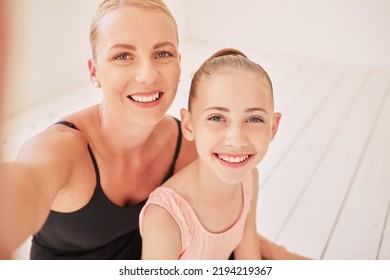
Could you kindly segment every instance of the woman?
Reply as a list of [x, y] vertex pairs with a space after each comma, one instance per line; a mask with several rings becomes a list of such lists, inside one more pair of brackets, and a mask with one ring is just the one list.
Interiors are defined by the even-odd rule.
[[[158, 0], [108, 0], [101, 3], [91, 26], [91, 38], [92, 57], [89, 62], [90, 75], [94, 86], [101, 88], [104, 94], [103, 100], [100, 104], [70, 115], [28, 141], [23, 147], [14, 162], [5, 164], [1, 168], [3, 181], [0, 185], [0, 195], [7, 204], [0, 214], [0, 222], [6, 224], [7, 231], [2, 238], [1, 244], [8, 244], [4, 251], [9, 252], [30, 235], [34, 234], [31, 259], [139, 259], [141, 252], [141, 239], [139, 235], [138, 220], [139, 213], [150, 193], [172, 175], [195, 159], [196, 153], [193, 144], [182, 138], [178, 122], [165, 114], [175, 97], [180, 75], [180, 56], [178, 48], [178, 34], [175, 20], [163, 2]], [[285, 250], [260, 237], [264, 258], [294, 258]]]

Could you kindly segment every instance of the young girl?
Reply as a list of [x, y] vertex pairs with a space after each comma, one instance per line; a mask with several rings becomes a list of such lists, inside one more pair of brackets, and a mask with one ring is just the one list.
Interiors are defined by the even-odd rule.
[[183, 134], [188, 141], [195, 141], [198, 154], [198, 158], [158, 188], [152, 192], [140, 215], [140, 227], [143, 240], [142, 259], [228, 259], [233, 251], [235, 259], [261, 259], [256, 229], [256, 210], [258, 173], [256, 167], [266, 154], [269, 145], [276, 133], [281, 115], [274, 112], [272, 84], [266, 72], [257, 64], [251, 61], [240, 51], [232, 49], [223, 49], [204, 62], [196, 73], [192, 81], [189, 98], [189, 110], [182, 109], [181, 113]]

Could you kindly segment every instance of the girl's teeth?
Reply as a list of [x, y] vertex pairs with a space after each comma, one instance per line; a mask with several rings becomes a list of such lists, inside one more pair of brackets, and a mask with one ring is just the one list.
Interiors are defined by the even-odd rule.
[[219, 156], [222, 160], [227, 162], [234, 163], [239, 163], [244, 161], [250, 156], [240, 156], [236, 157], [232, 156], [227, 156], [223, 155], [225, 156]]
[[151, 96], [141, 96], [133, 95], [129, 97], [136, 102], [145, 103], [153, 102], [159, 99], [160, 95], [160, 93], [157, 93]]

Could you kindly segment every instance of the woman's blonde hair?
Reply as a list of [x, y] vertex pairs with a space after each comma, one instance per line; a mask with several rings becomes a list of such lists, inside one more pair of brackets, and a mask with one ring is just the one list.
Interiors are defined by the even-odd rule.
[[272, 83], [269, 76], [265, 70], [258, 64], [252, 61], [244, 54], [240, 51], [235, 49], [230, 48], [226, 48], [220, 50], [214, 54], [203, 63], [195, 73], [192, 79], [191, 83], [188, 103], [188, 107], [191, 112], [191, 106], [198, 93], [197, 91], [200, 80], [205, 77], [209, 77], [213, 74], [217, 72], [229, 69], [234, 69], [248, 71], [258, 75], [262, 79], [260, 80], [265, 80], [269, 87], [271, 92], [272, 103], [273, 105], [273, 90]]
[[177, 40], [178, 40], [178, 30], [176, 22], [172, 14], [166, 5], [163, 0], [103, 0], [100, 4], [93, 18], [90, 29], [90, 43], [93, 57], [96, 57], [96, 46], [98, 38], [98, 34], [97, 30], [99, 21], [107, 14], [123, 6], [128, 6], [141, 8], [149, 10], [158, 11], [162, 12], [173, 24], [175, 28]]

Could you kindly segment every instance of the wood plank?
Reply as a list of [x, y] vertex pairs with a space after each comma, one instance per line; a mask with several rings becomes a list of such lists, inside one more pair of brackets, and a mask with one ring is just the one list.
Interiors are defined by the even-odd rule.
[[[332, 197], [332, 187], [337, 185], [338, 176], [328, 176], [334, 171], [336, 175], [340, 170], [332, 168], [340, 165], [333, 165], [334, 159], [329, 160], [332, 144], [343, 135], [343, 126], [349, 115], [353, 105], [357, 100], [359, 96], [360, 90], [366, 81], [368, 76], [368, 72], [364, 70], [349, 70], [335, 89], [328, 101], [323, 108], [318, 114], [313, 122], [304, 132], [300, 140], [299, 147], [294, 148], [296, 156], [296, 165], [303, 165], [302, 160], [306, 160], [312, 162], [311, 166], [306, 165], [306, 170], [300, 171], [306, 173], [305, 181], [300, 174], [295, 175], [298, 179], [292, 180], [293, 184], [301, 185], [301, 192], [296, 194], [296, 199], [292, 205], [289, 213], [279, 231], [280, 236], [278, 241], [289, 245], [292, 249], [314, 258], [319, 258], [326, 239], [326, 235], [321, 239], [321, 235], [332, 226], [334, 220], [330, 219], [327, 224], [323, 222], [324, 216], [328, 217], [327, 207], [321, 207], [323, 201], [325, 196]], [[305, 149], [313, 149], [318, 152], [308, 155], [309, 159], [300, 157], [300, 154], [306, 154]], [[343, 157], [341, 153], [337, 150], [336, 156], [340, 156], [337, 161], [343, 160], [343, 163], [351, 161], [354, 159]], [[332, 184], [328, 180], [336, 180]], [[313, 156], [317, 156], [315, 162]]]
[[[358, 114], [364, 112], [364, 115], [369, 114], [368, 107], [372, 107], [372, 115], [376, 117], [372, 123], [372, 129], [366, 134], [361, 131], [360, 123], [357, 128], [362, 138], [366, 138], [365, 146], [362, 150], [362, 156], [351, 183], [351, 188], [346, 199], [330, 239], [329, 244], [324, 254], [324, 259], [376, 259], [377, 257], [386, 219], [386, 214], [390, 200], [390, 190], [389, 186], [390, 178], [389, 168], [390, 164], [390, 101], [389, 94], [390, 76], [381, 74], [372, 76], [371, 82], [372, 86], [367, 91], [366, 105], [360, 108]], [[375, 105], [373, 98], [379, 96], [379, 102]], [[365, 247], [361, 244], [367, 244]], [[355, 136], [359, 136], [356, 132]]]
[[[296, 207], [292, 212], [279, 239], [280, 242], [287, 244], [293, 249], [315, 258], [321, 258], [322, 252], [326, 246], [327, 240], [339, 210], [342, 206], [345, 193], [347, 193], [350, 182], [359, 159], [361, 149], [363, 149], [365, 141], [369, 136], [370, 129], [374, 121], [376, 106], [379, 106], [383, 92], [377, 85], [377, 80], [372, 76], [367, 85], [363, 89], [363, 94], [348, 117], [342, 118], [343, 126], [338, 134], [334, 135], [337, 137], [327, 151], [322, 161], [310, 179], [307, 183], [308, 187], [299, 200]], [[361, 120], [368, 115], [371, 122], [364, 124], [368, 119]], [[353, 80], [349, 81], [358, 85], [359, 79]], [[335, 104], [335, 110], [339, 110], [337, 100]], [[341, 104], [346, 108], [353, 105]], [[379, 90], [376, 94], [372, 92]], [[363, 116], [362, 111], [365, 112]]]
[[273, 55], [267, 58], [260, 59], [249, 57], [254, 61], [258, 62], [264, 69], [269, 75], [274, 87], [274, 92], [278, 92], [278, 85], [282, 84], [286, 81], [290, 80], [296, 72], [303, 68], [305, 61], [294, 58], [294, 57]]
[[[319, 78], [324, 68], [323, 64], [313, 61], [306, 61], [288, 77], [283, 81], [279, 83], [274, 83], [274, 88], [275, 110], [282, 112], [286, 114], [290, 108], [292, 108], [294, 103], [298, 101], [304, 94], [314, 81]], [[283, 68], [283, 64], [278, 66]]]
[[[271, 173], [280, 162], [293, 144], [296, 138], [299, 133], [299, 129], [298, 125], [302, 124], [302, 120], [296, 120], [294, 124], [294, 119], [289, 117], [290, 113], [288, 111], [292, 108], [294, 108], [294, 103], [313, 90], [312, 85], [317, 82], [321, 74], [324, 70], [324, 66], [316, 62], [310, 61], [304, 63], [304, 65], [291, 76], [281, 84], [274, 83], [274, 88], [275, 110], [282, 113], [282, 117], [279, 130], [274, 140], [270, 146], [267, 155], [258, 167], [261, 168], [262, 175], [260, 187], [263, 188], [267, 179], [271, 174]], [[283, 68], [283, 64], [278, 66]]]
[[382, 237], [377, 259], [384, 260], [390, 260], [390, 203], [389, 203], [386, 215], [387, 217], [386, 222], [382, 236]]
[[[332, 93], [344, 70], [340, 69], [327, 68], [317, 80], [304, 92], [304, 96], [297, 101], [287, 113], [281, 124], [277, 137], [271, 145], [273, 154], [268, 154], [267, 158], [277, 157], [278, 161], [274, 165], [268, 174], [263, 172], [266, 170], [262, 162], [259, 166], [260, 170], [261, 178], [266, 178], [260, 181], [261, 185], [258, 210], [259, 216], [258, 226], [261, 232], [265, 234], [268, 238], [274, 239], [279, 231], [294, 202], [302, 187], [300, 184], [307, 181], [311, 169], [315, 166], [319, 156], [321, 155], [321, 150], [314, 150], [306, 146], [306, 143], [300, 139], [307, 128], [316, 117]], [[317, 136], [314, 134], [308, 134], [309, 137]]]

